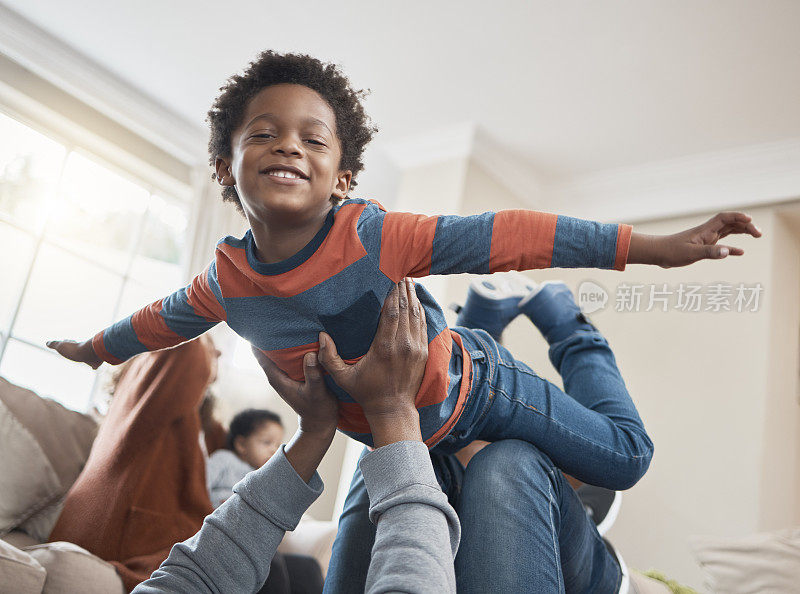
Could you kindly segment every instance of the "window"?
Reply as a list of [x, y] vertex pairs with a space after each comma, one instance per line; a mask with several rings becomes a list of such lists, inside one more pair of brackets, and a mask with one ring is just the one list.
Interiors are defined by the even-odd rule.
[[86, 411], [102, 386], [91, 368], [66, 360], [45, 347], [46, 340], [64, 338], [82, 340], [142, 306], [177, 289], [183, 283], [182, 268], [190, 210], [190, 203], [164, 194], [104, 164], [100, 159], [68, 144], [57, 141], [0, 112], [0, 238], [0, 376], [54, 399], [75, 410]]

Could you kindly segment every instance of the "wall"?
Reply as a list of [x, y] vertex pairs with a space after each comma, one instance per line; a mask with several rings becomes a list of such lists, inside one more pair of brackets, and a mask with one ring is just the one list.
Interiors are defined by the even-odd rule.
[[[625, 496], [622, 514], [611, 535], [633, 567], [660, 569], [698, 588], [703, 580], [690, 552], [686, 538], [692, 534], [739, 535], [759, 530], [761, 444], [763, 440], [768, 375], [765, 349], [769, 339], [769, 308], [763, 305], [756, 313], [626, 312], [605, 311], [592, 317], [608, 336], [629, 388], [655, 444], [655, 455], [648, 475]], [[773, 291], [768, 270], [774, 248], [769, 238], [775, 219], [768, 210], [753, 211], [766, 236], [761, 240], [730, 239], [730, 244], [746, 246], [746, 257], [696, 263], [693, 267], [666, 270], [633, 265], [622, 275], [613, 273], [561, 275], [574, 282], [589, 276], [613, 291], [617, 283], [667, 284], [723, 282], [764, 283], [766, 296]], [[638, 232], [665, 233], [690, 227], [707, 218], [702, 216], [636, 225]]]
[[800, 223], [800, 207], [775, 208], [775, 222], [773, 232], [774, 254], [770, 269], [773, 289], [769, 295], [770, 319], [769, 340], [767, 352], [768, 376], [768, 388], [766, 392], [766, 412], [764, 422], [764, 439], [761, 457], [762, 502], [759, 521], [761, 529], [770, 530], [800, 523], [800, 393], [798, 389], [798, 362], [800, 358], [800, 307]]

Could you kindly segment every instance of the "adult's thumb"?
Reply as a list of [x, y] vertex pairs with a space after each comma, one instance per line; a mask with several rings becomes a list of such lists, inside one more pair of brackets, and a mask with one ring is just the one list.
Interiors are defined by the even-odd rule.
[[349, 366], [339, 357], [336, 347], [330, 336], [323, 332], [319, 336], [319, 342], [320, 346], [318, 358], [320, 363], [335, 380], [345, 372]]
[[322, 382], [323, 380], [322, 370], [318, 363], [318, 353], [310, 352], [304, 356], [303, 363], [303, 370], [306, 383], [318, 384]]

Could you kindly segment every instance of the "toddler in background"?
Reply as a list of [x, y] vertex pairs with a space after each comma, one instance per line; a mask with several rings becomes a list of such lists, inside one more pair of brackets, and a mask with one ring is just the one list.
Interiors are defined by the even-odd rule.
[[231, 422], [227, 437], [226, 448], [217, 450], [209, 456], [206, 469], [206, 479], [211, 502], [214, 508], [219, 507], [233, 492], [233, 486], [250, 472], [262, 466], [273, 456], [284, 440], [284, 429], [280, 416], [267, 410], [257, 409], [246, 409], [237, 414]]

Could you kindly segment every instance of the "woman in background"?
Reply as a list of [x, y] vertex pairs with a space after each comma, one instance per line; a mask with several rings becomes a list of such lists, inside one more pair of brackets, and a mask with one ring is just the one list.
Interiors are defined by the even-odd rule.
[[199, 442], [201, 424], [198, 409], [209, 385], [216, 377], [219, 352], [207, 336], [178, 347], [146, 354], [131, 360], [119, 374], [108, 413], [100, 428], [85, 467], [67, 495], [63, 510], [48, 540], [72, 542], [114, 565], [128, 591], [147, 578], [166, 559], [173, 544], [187, 538], [199, 530], [206, 515], [213, 511], [205, 481], [205, 461]]

